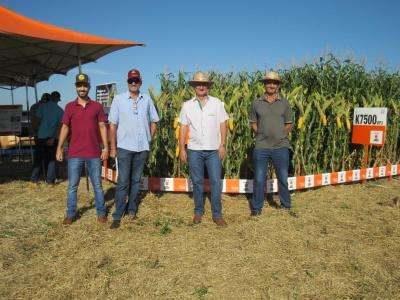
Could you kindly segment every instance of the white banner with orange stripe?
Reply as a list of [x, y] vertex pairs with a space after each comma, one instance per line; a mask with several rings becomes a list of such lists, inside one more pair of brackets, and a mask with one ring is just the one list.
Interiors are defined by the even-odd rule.
[[[357, 169], [353, 170], [302, 176], [288, 178], [288, 187], [290, 191], [330, 185], [354, 182], [377, 178], [390, 177], [400, 175], [400, 164], [391, 165], [369, 168]], [[181, 178], [162, 178], [144, 177], [141, 179], [140, 190], [147, 190], [155, 192], [159, 191], [168, 192], [191, 192], [193, 189], [191, 179]], [[253, 193], [253, 179], [222, 179], [222, 193]], [[118, 174], [116, 170], [109, 169], [103, 166], [102, 169], [102, 177], [109, 181], [116, 182]], [[266, 189], [267, 193], [274, 193], [278, 191], [277, 179], [271, 179], [266, 181]], [[207, 178], [204, 185], [204, 191], [209, 192], [211, 187]]]

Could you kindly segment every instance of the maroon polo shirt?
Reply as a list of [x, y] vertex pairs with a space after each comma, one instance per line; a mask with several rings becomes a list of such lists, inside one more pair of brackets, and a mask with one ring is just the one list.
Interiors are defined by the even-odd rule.
[[66, 105], [62, 121], [63, 124], [69, 126], [71, 134], [69, 145], [68, 158], [99, 158], [101, 154], [101, 142], [102, 144], [99, 128], [99, 122], [106, 122], [106, 117], [101, 104], [95, 101], [89, 100], [85, 107], [84, 107], [78, 103], [77, 97], [75, 100], [70, 102]]

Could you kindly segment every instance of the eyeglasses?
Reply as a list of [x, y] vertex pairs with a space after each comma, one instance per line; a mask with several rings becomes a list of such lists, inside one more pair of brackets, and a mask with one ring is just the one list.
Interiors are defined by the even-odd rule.
[[141, 80], [136, 78], [131, 78], [127, 80], [127, 83], [130, 84], [135, 83], [136, 84], [141, 83]]
[[133, 104], [133, 114], [136, 115], [138, 114], [138, 108], [137, 101], [134, 101]]

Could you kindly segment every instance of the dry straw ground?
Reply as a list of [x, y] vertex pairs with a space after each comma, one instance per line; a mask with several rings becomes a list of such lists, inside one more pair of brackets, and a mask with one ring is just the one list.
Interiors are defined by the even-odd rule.
[[[219, 229], [211, 222], [208, 203], [204, 223], [195, 226], [191, 225], [192, 201], [187, 194], [144, 194], [138, 221], [133, 224], [123, 223], [120, 229], [113, 231], [97, 223], [94, 208], [87, 207], [83, 180], [79, 194], [82, 214], [80, 219], [69, 228], [61, 225], [65, 210], [66, 182], [62, 182], [52, 189], [43, 185], [35, 189], [28, 186], [27, 181], [29, 174], [27, 167], [3, 162], [0, 166], [0, 299], [378, 299], [400, 299], [400, 208], [391, 201], [400, 195], [400, 182], [398, 177], [391, 181], [381, 180], [360, 184], [333, 186], [293, 194], [293, 201], [300, 218], [294, 218], [272, 207], [267, 207], [263, 215], [252, 219], [249, 215], [246, 196], [222, 196], [228, 227]], [[105, 183], [107, 205], [111, 210], [114, 185]]]

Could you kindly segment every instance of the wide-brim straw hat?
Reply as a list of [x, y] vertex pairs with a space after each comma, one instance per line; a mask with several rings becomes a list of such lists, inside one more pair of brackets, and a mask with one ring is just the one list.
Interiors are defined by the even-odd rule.
[[262, 82], [269, 81], [275, 81], [281, 83], [282, 83], [282, 81], [278, 73], [273, 71], [270, 71], [269, 73], [268, 71], [260, 81]]
[[209, 79], [204, 73], [200, 72], [196, 72], [196, 73], [193, 78], [193, 79], [188, 81], [189, 85], [191, 85], [192, 86], [197, 84], [200, 83], [211, 85], [213, 82], [209, 80]]

